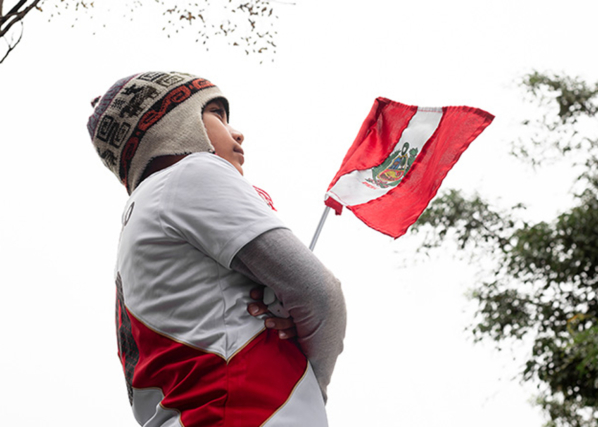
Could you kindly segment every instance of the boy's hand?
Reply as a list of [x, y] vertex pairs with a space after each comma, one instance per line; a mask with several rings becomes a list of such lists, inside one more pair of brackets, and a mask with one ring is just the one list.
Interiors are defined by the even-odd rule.
[[[265, 328], [278, 330], [279, 339], [288, 339], [296, 336], [297, 334], [294, 321], [291, 317], [287, 318], [269, 317], [265, 320]], [[263, 288], [255, 288], [251, 290], [250, 295], [252, 299], [257, 301], [248, 305], [248, 311], [252, 316], [256, 317], [265, 313], [269, 313], [268, 308], [263, 302]]]

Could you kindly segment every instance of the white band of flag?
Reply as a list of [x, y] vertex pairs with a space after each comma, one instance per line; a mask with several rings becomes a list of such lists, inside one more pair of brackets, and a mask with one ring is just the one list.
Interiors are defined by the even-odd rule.
[[365, 203], [383, 196], [398, 185], [407, 172], [410, 165], [436, 130], [439, 124], [443, 114], [442, 108], [418, 108], [418, 109], [392, 150], [393, 154], [387, 161], [392, 161], [389, 166], [380, 170], [380, 166], [364, 170], [357, 170], [342, 176], [331, 189], [325, 195], [334, 199], [345, 206], [353, 206]]

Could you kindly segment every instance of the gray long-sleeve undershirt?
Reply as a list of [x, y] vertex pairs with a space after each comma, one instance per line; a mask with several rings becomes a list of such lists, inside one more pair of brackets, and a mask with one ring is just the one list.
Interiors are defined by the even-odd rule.
[[295, 237], [293, 233], [286, 229], [275, 229], [260, 235], [241, 249], [235, 257], [231, 265], [232, 269], [245, 275], [255, 281], [271, 288], [292, 317], [296, 325], [299, 345], [311, 363], [325, 400], [327, 388], [338, 356], [342, 351], [346, 325], [346, 312], [344, 299], [339, 281], [324, 266], [312, 252]]

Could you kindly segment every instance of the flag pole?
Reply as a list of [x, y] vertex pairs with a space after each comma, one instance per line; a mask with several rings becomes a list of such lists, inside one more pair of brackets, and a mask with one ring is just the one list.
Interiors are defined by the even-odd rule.
[[319, 223], [311, 242], [309, 249], [312, 251], [314, 250], [315, 246], [320, 234], [326, 220], [328, 214], [330, 210], [330, 207], [326, 206]]

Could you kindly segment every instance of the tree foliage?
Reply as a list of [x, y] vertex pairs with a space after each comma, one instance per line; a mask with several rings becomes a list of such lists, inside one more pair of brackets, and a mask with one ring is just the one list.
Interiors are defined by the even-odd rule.
[[[21, 40], [23, 32], [23, 19], [31, 10], [36, 9], [49, 14], [50, 19], [67, 12], [74, 12], [76, 22], [82, 14], [92, 19], [98, 8], [112, 7], [117, 12], [121, 11], [124, 17], [134, 20], [136, 14], [142, 6], [158, 6], [161, 23], [156, 24], [156, 29], [165, 32], [168, 38], [176, 34], [190, 31], [194, 32], [195, 41], [208, 49], [211, 39], [225, 38], [230, 45], [243, 50], [247, 54], [258, 54], [263, 57], [276, 53], [276, 36], [275, 23], [278, 18], [275, 9], [278, 4], [290, 5], [295, 4], [280, 0], [230, 0], [226, 1], [208, 0], [183, 1], [171, 0], [124, 0], [115, 2], [110, 6], [105, 2], [71, 0], [56, 0], [52, 1], [36, 0], [19, 0], [7, 13], [3, 13], [4, 0], [0, 0], [0, 36], [7, 45], [6, 51], [0, 62], [1, 64]], [[18, 38], [10, 29], [17, 23], [21, 24]]]
[[582, 168], [574, 186], [577, 190], [575, 205], [552, 221], [531, 223], [520, 218], [518, 206], [506, 211], [500, 211], [479, 195], [467, 196], [456, 190], [445, 192], [434, 200], [412, 230], [426, 235], [424, 248], [430, 249], [444, 244], [448, 239], [481, 259], [490, 256], [492, 263], [482, 263], [482, 283], [476, 287], [471, 296], [478, 306], [475, 324], [471, 328], [476, 340], [489, 339], [500, 345], [514, 340], [529, 339], [533, 342], [531, 353], [522, 371], [522, 380], [535, 382], [540, 390], [537, 402], [548, 416], [547, 427], [598, 427], [598, 167], [598, 141], [591, 131], [595, 129], [598, 106], [598, 85], [590, 85], [580, 79], [534, 72], [524, 78], [523, 85], [532, 101], [539, 104], [542, 115], [535, 120], [526, 120], [523, 125], [534, 128], [533, 139], [517, 142], [523, 148], [517, 154], [528, 160], [540, 158], [546, 160], [549, 150]]

